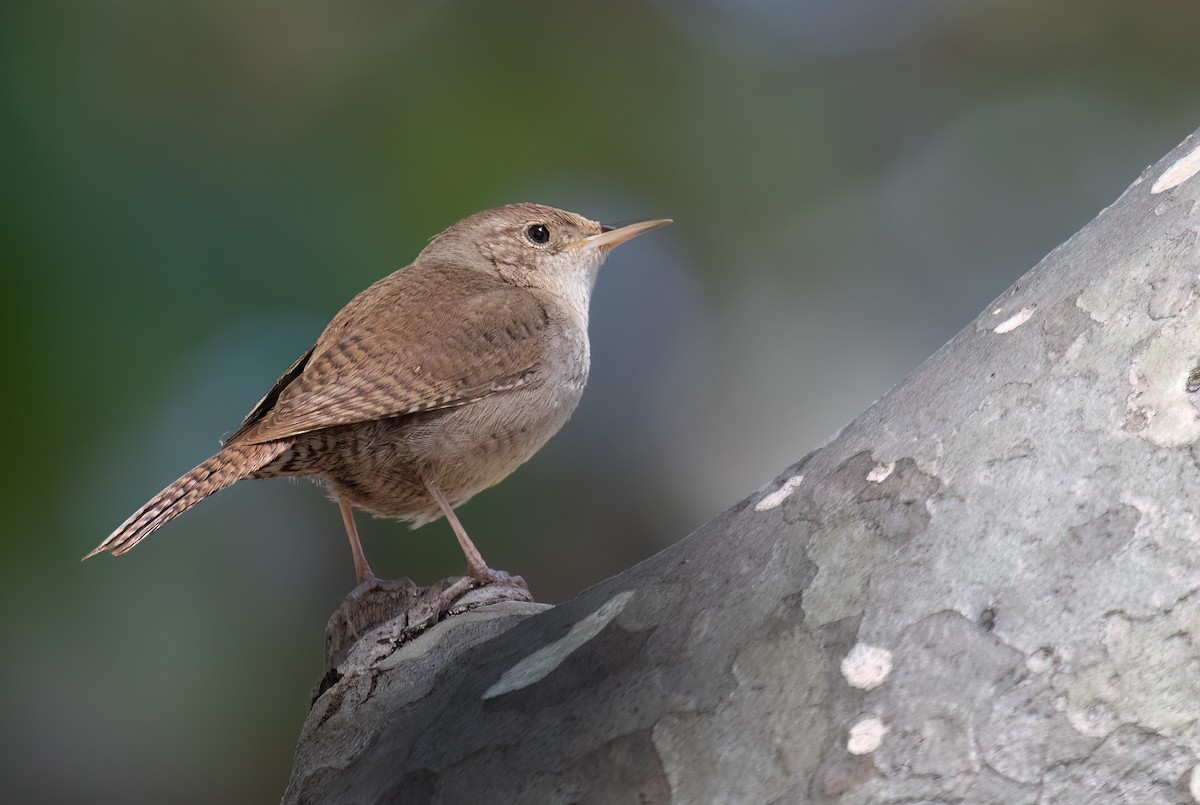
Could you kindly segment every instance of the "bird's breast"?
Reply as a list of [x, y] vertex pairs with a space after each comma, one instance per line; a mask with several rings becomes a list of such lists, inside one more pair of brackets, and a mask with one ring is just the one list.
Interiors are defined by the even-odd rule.
[[502, 480], [531, 457], [567, 422], [580, 400], [588, 377], [589, 349], [586, 332], [575, 328], [562, 328], [548, 336], [543, 362], [520, 385], [460, 406], [357, 424], [329, 431], [343, 442], [343, 449], [323, 454], [323, 473], [338, 493], [366, 511], [419, 523], [437, 514], [436, 506], [425, 492], [423, 478], [432, 478], [454, 506]]

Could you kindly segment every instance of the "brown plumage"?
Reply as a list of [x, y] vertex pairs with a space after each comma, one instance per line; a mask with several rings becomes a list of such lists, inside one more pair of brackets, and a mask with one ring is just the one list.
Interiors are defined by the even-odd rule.
[[85, 558], [105, 550], [121, 556], [146, 536], [196, 503], [254, 472], [287, 448], [284, 443], [269, 443], [228, 446], [178, 479], [144, 505], [124, 522], [108, 540]]
[[462, 221], [434, 238], [414, 263], [377, 282], [357, 296], [336, 315], [315, 344], [277, 382], [218, 453], [165, 488], [87, 556], [106, 551], [119, 555], [202, 499], [243, 478], [308, 475], [324, 483], [341, 507], [360, 583], [374, 579], [357, 539], [352, 512], [355, 508], [420, 525], [445, 514], [462, 545], [472, 577], [492, 577], [452, 510], [511, 473], [564, 424], [581, 396], [588, 373], [587, 309], [597, 270], [613, 246], [667, 221], [650, 221], [614, 230], [563, 210], [525, 203], [483, 212]]

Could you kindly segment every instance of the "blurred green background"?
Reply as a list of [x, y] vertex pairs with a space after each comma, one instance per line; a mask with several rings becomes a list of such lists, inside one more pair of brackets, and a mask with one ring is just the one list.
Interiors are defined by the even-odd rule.
[[[539, 200], [607, 221], [668, 214], [678, 223], [619, 249], [602, 272], [593, 305], [593, 376], [576, 417], [526, 468], [463, 508], [461, 516], [492, 565], [523, 574], [543, 600], [560, 601], [684, 536], [821, 442], [925, 358], [1049, 250], [1074, 232], [1200, 122], [1195, 40], [1200, 4], [1009, 0], [859, 0], [555, 3], [72, 0], [6, 3], [0, 11], [0, 254], [3, 258], [4, 482], [2, 799], [7, 802], [257, 802], [279, 797], [321, 658], [324, 621], [354, 581], [338, 511], [310, 483], [246, 482], [202, 504], [122, 560], [77, 561], [152, 493], [211, 453], [281, 371], [314, 340], [330, 316], [362, 287], [411, 260], [429, 237], [466, 214], [513, 200]], [[365, 546], [377, 571], [427, 582], [460, 571], [463, 560], [444, 522], [417, 531], [362, 518]]]

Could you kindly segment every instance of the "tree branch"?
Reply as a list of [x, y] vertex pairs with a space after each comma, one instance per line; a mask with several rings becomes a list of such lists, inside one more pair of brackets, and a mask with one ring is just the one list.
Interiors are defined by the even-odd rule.
[[1200, 776], [1193, 771], [1200, 746], [1200, 447], [1200, 258], [1197, 246], [1200, 136], [1194, 134], [1072, 239], [1054, 251], [936, 354], [826, 445], [786, 470], [777, 480], [669, 549], [555, 608], [505, 602], [449, 618], [392, 653], [345, 672], [315, 703], [300, 740], [286, 802], [804, 802], [1177, 802], [1200, 798]]

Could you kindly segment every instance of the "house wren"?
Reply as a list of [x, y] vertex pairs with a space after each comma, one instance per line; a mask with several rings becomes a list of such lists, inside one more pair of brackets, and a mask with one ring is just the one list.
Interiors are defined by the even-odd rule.
[[588, 307], [597, 272], [612, 247], [671, 221], [660, 218], [613, 229], [564, 210], [523, 202], [472, 215], [434, 237], [413, 263], [366, 288], [336, 315], [313, 346], [289, 368], [214, 456], [185, 474], [144, 505], [85, 558], [107, 551], [119, 556], [173, 518], [210, 495], [244, 478], [310, 476], [325, 485], [342, 512], [359, 584], [375, 581], [356, 532], [354, 509], [420, 525], [445, 515], [466, 555], [469, 577], [486, 582], [494, 577], [453, 512], [475, 494], [499, 482], [529, 458], [567, 421], [581, 397], [589, 370]]

